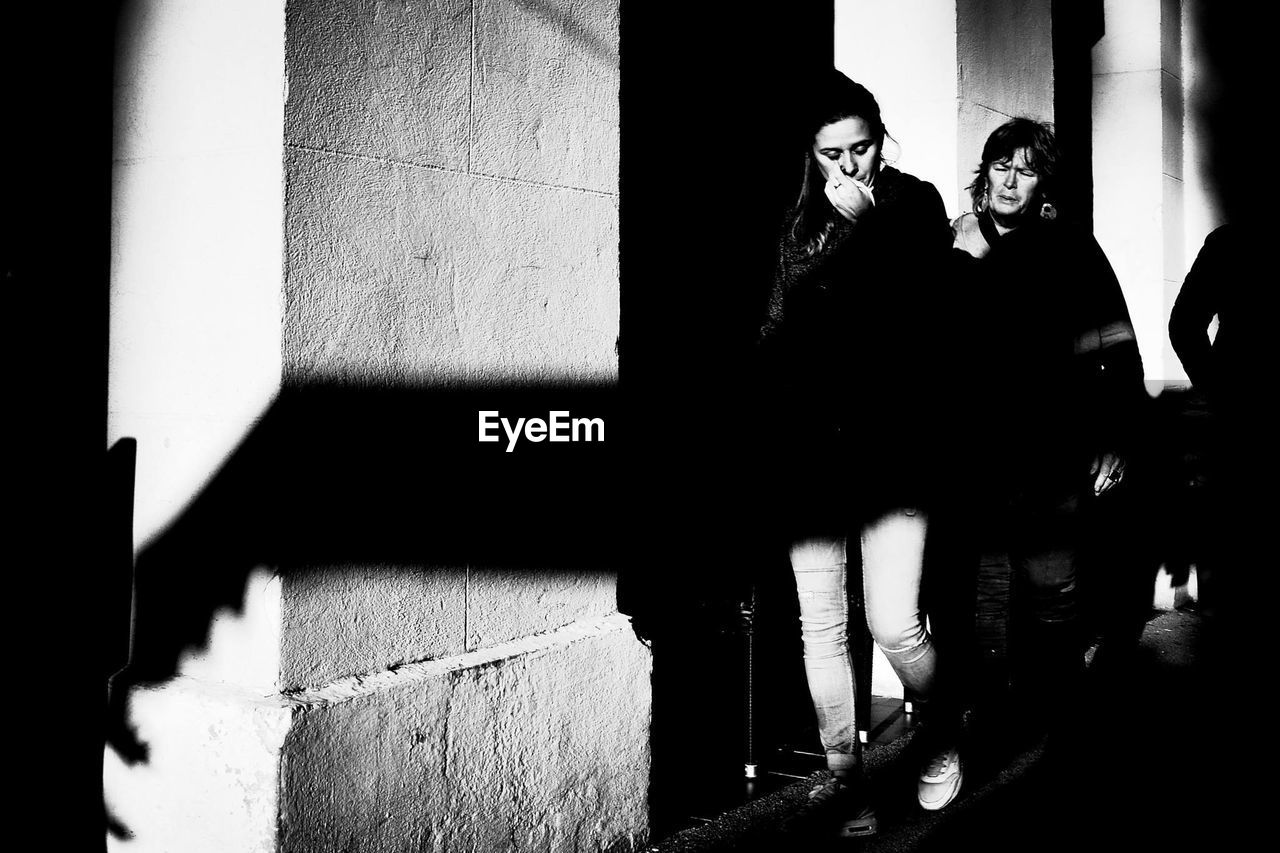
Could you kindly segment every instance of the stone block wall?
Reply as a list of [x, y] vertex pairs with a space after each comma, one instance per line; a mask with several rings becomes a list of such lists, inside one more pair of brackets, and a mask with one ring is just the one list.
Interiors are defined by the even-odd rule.
[[288, 96], [285, 106], [286, 181], [285, 382], [487, 382], [516, 380], [609, 380], [616, 379], [618, 319], [618, 75], [616, 3], [527, 2], [468, 0], [396, 4], [331, 0], [293, 0], [286, 11]]
[[[291, 484], [246, 472], [240, 451], [280, 391], [337, 385], [366, 389], [529, 387], [616, 381], [618, 318], [618, 7], [612, 0], [524, 2], [513, 0], [294, 0], [276, 5], [138, 0], [127, 14], [121, 42], [112, 310], [112, 437], [139, 437], [139, 560], [152, 574], [138, 582], [183, 583], [154, 576], [154, 542], [164, 549], [166, 571], [186, 570], [174, 525], [237, 539], [238, 527], [191, 514], [227, 511], [201, 491], [236, 462], [236, 480], [289, 501]], [[464, 562], [376, 561], [349, 554], [294, 559], [271, 553], [243, 581], [243, 599], [217, 611], [164, 683], [133, 684], [122, 674], [129, 723], [148, 750], [140, 760], [106, 751], [107, 807], [133, 837], [111, 840], [113, 850], [636, 850], [647, 836], [651, 656], [615, 609], [616, 564], [580, 571]], [[501, 538], [501, 527], [478, 510], [474, 529]], [[433, 528], [424, 523], [417, 555], [429, 555]], [[333, 494], [328, 506], [365, 501], [364, 494]], [[203, 555], [189, 565], [217, 572]]]
[[283, 752], [281, 851], [446, 851], [639, 849], [645, 840], [648, 766], [648, 728], [648, 652], [635, 641], [626, 618], [615, 616], [577, 622], [565, 629], [488, 648], [468, 655], [404, 667], [369, 679], [347, 679], [292, 696], [298, 708]]

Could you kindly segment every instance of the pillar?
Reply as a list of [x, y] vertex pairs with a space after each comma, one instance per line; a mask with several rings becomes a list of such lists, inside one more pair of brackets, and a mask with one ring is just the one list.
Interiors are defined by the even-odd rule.
[[1181, 374], [1167, 340], [1168, 313], [1185, 272], [1184, 232], [1183, 93], [1181, 51], [1181, 3], [1177, 0], [1148, 0], [1105, 2], [1106, 31], [1094, 49], [1094, 159], [1095, 235], [1114, 266], [1132, 316], [1149, 388], [1157, 391], [1166, 378]]
[[[120, 827], [110, 846], [121, 850], [630, 850], [646, 839], [650, 655], [615, 608], [615, 561], [602, 551], [596, 566], [506, 565], [458, 549], [433, 562], [431, 542], [456, 523], [389, 512], [385, 535], [415, 543], [410, 559], [384, 560], [327, 548], [323, 535], [292, 550], [278, 546], [302, 499], [323, 503], [340, 526], [343, 510], [443, 486], [419, 479], [374, 496], [297, 471], [326, 471], [332, 458], [273, 461], [323, 427], [283, 403], [334, 388], [356, 403], [375, 393], [616, 382], [618, 310], [618, 9], [611, 0], [530, 4], [510, 0], [221, 2], [136, 0], [122, 18], [114, 169], [110, 437], [138, 439], [135, 535], [137, 574], [133, 661], [112, 686], [140, 748], [107, 747], [104, 772], [108, 811]], [[501, 522], [480, 507], [462, 521], [489, 539], [504, 536]], [[496, 494], [522, 487], [514, 478], [489, 484]], [[170, 660], [153, 649], [158, 642], [175, 644]], [[388, 430], [392, 444], [413, 430]]]

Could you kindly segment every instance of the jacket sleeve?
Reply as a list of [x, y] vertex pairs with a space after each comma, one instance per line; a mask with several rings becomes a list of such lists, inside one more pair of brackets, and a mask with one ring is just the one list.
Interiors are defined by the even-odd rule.
[[1211, 322], [1218, 309], [1216, 296], [1219, 283], [1215, 281], [1215, 271], [1221, 268], [1220, 258], [1223, 228], [1210, 234], [1187, 275], [1172, 309], [1169, 325], [1170, 341], [1189, 378], [1197, 388], [1209, 395], [1216, 391], [1212, 346], [1207, 332]]
[[784, 317], [784, 304], [790, 281], [788, 274], [792, 265], [788, 264], [786, 238], [782, 237], [778, 244], [776, 268], [766, 303], [764, 316], [757, 335], [757, 343], [762, 346], [767, 346], [773, 342], [781, 331]]
[[1088, 279], [1087, 292], [1095, 303], [1090, 306], [1093, 323], [1076, 340], [1076, 355], [1088, 358], [1094, 402], [1097, 408], [1095, 440], [1099, 443], [1098, 450], [1129, 454], [1139, 445], [1150, 400], [1145, 390], [1143, 365], [1124, 296], [1114, 271], [1098, 243], [1090, 235], [1087, 248], [1087, 264], [1083, 273]]
[[841, 222], [829, 233], [825, 249], [810, 257], [799, 246], [789, 231], [784, 231], [779, 240], [776, 266], [757, 340], [765, 349], [770, 349], [785, 336], [797, 299], [804, 301], [810, 296], [823, 278], [839, 277], [839, 270], [844, 269], [856, 244], [853, 226]]

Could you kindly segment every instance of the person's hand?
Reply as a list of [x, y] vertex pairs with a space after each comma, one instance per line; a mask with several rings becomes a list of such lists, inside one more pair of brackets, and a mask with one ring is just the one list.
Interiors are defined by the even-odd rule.
[[1094, 489], [1095, 495], [1101, 496], [1116, 486], [1124, 476], [1125, 462], [1118, 455], [1111, 453], [1105, 453], [1095, 458], [1091, 466], [1090, 473], [1094, 478]]
[[853, 222], [861, 215], [874, 206], [874, 197], [870, 188], [862, 182], [836, 171], [824, 185], [824, 191], [829, 201], [838, 213], [846, 219]]
[[982, 233], [977, 216], [972, 213], [965, 213], [952, 222], [953, 248], [961, 250], [977, 259], [982, 259], [990, 252], [991, 247]]

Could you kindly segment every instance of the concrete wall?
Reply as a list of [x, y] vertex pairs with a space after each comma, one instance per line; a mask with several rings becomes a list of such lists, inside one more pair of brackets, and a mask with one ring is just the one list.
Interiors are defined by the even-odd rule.
[[[190, 1], [136, 4], [125, 20], [120, 55], [112, 316], [112, 437], [139, 438], [138, 549], [142, 557], [271, 403], [280, 387], [338, 382], [371, 388], [615, 380], [618, 324], [618, 11], [616, 3], [494, 0], [386, 3], [303, 0], [265, 5]], [[171, 681], [128, 690], [128, 720], [150, 751], [137, 765], [106, 751], [107, 805], [135, 837], [111, 842], [120, 850], [633, 850], [647, 836], [649, 654], [616, 611], [613, 565], [596, 571], [514, 570], [484, 565], [356, 564], [316, 560], [260, 567], [245, 580], [244, 600], [212, 615], [206, 646], [185, 653]], [[285, 500], [290, 483], [269, 483]]]
[[[613, 3], [442, 2], [398, 4], [297, 0], [288, 4], [283, 381], [479, 387], [502, 382], [614, 380], [618, 327], [618, 11]], [[614, 574], [435, 567], [406, 571], [380, 566], [325, 565], [289, 573], [284, 584], [280, 681], [301, 708], [286, 749], [281, 847], [288, 850], [577, 849], [639, 844], [647, 827], [648, 655], [616, 615]]]
[[955, 3], [948, 0], [912, 0], [891, 4], [860, 0], [838, 0], [835, 5], [835, 66], [844, 73], [867, 86], [877, 98], [888, 131], [897, 142], [887, 142], [886, 153], [896, 167], [933, 183], [941, 194], [950, 216], [958, 216], [960, 192], [956, 115], [958, 91], [956, 13]]
[[130, 436], [138, 439], [134, 541], [141, 547], [167, 526], [207, 481], [273, 399], [280, 382], [280, 277], [283, 266], [282, 216], [284, 79], [283, 10], [280, 4], [238, 0], [216, 5], [200, 0], [133, 0], [122, 9], [117, 55], [113, 195], [108, 441]]
[[615, 611], [616, 576], [611, 572], [568, 572], [490, 569], [406, 569], [389, 566], [327, 566], [289, 573], [284, 580], [279, 685], [285, 691], [313, 689], [340, 678], [391, 669], [416, 661], [441, 659], [495, 646], [526, 636], [549, 632], [581, 620], [602, 617]]
[[337, 0], [295, 0], [288, 5], [287, 56], [289, 75], [285, 123], [288, 237], [284, 329], [284, 371], [287, 382], [484, 382], [539, 379], [608, 380], [615, 378], [618, 323], [617, 220], [617, 12], [613, 3], [513, 2], [354, 3]]
[[[1210, 232], [1226, 222], [1226, 213], [1213, 186], [1214, 180], [1215, 154], [1224, 150], [1223, 140], [1234, 140], [1235, 134], [1214, 120], [1213, 107], [1224, 99], [1223, 83], [1210, 68], [1209, 55], [1212, 50], [1222, 53], [1233, 49], [1221, 42], [1210, 44], [1201, 29], [1200, 17], [1208, 0], [1185, 0], [1182, 4], [1182, 53], [1181, 60], [1184, 100], [1183, 167], [1184, 209], [1184, 262], [1189, 267]], [[1173, 359], [1167, 363], [1168, 378], [1175, 382], [1189, 382], [1179, 361]], [[1215, 128], [1222, 136], [1216, 146], [1213, 135]], [[1209, 334], [1216, 336], [1216, 318]]]
[[648, 751], [634, 746], [647, 743], [650, 719], [647, 696], [650, 655], [634, 638], [626, 618], [615, 616], [577, 622], [566, 629], [489, 648], [466, 656], [405, 667], [370, 679], [351, 679], [292, 696], [298, 711], [285, 748], [281, 851], [487, 851], [634, 850], [644, 845], [647, 822]]
[[264, 568], [251, 573], [236, 612], [229, 609], [219, 614], [206, 649], [190, 649], [180, 664], [178, 677], [162, 684], [128, 689], [127, 720], [147, 749], [145, 760], [134, 762], [108, 748], [104, 757], [104, 794], [108, 813], [132, 835], [124, 840], [108, 836], [110, 851], [155, 851], [182, 850], [188, 853], [219, 853], [233, 850], [248, 853], [268, 853], [277, 849], [280, 769], [285, 741], [293, 721], [292, 704], [275, 690], [279, 669], [281, 583], [274, 573]]
[[1174, 302], [1196, 247], [1191, 247], [1188, 255], [1187, 232], [1187, 209], [1185, 137], [1186, 133], [1186, 81], [1183, 61], [1184, 17], [1181, 0], [1162, 0], [1160, 31], [1161, 57], [1161, 121], [1162, 133], [1161, 158], [1163, 255], [1162, 260], [1162, 301], [1160, 317], [1161, 344], [1159, 374], [1151, 378], [1163, 384], [1180, 380], [1186, 376], [1165, 332]]
[[615, 379], [618, 325], [617, 210], [617, 3], [452, 2], [391, 4], [301, 1], [281, 3], [132, 0], [122, 15], [118, 55], [113, 210], [109, 442], [128, 435], [139, 439], [135, 541], [141, 547], [174, 520], [271, 403], [282, 381], [463, 382]]
[[[958, 145], [960, 150], [957, 183], [964, 188], [971, 183], [986, 139], [994, 129], [1012, 117], [1025, 116], [1049, 122], [1054, 120], [1053, 35], [1050, 0], [957, 0], [957, 72], [959, 77]], [[971, 209], [966, 192], [962, 199], [963, 210]]]
[[1181, 376], [1181, 370], [1168, 345], [1167, 322], [1172, 299], [1185, 273], [1183, 157], [1183, 93], [1181, 51], [1181, 12], [1178, 0], [1112, 0], [1105, 4], [1106, 33], [1094, 48], [1094, 131], [1095, 235], [1111, 261], [1121, 282], [1134, 324], [1149, 386], [1157, 390], [1166, 379]]

